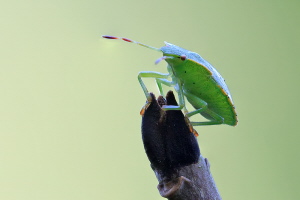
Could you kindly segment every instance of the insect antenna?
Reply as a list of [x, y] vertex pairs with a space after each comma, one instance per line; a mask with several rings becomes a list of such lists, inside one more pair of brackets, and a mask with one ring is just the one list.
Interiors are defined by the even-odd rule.
[[139, 42], [125, 38], [121, 37], [110, 36], [104, 35], [101, 37], [108, 39], [113, 39], [122, 40], [127, 42], [134, 43], [147, 48], [152, 49], [156, 51], [162, 52], [161, 51], [159, 48], [157, 48], [147, 45], [143, 44]]

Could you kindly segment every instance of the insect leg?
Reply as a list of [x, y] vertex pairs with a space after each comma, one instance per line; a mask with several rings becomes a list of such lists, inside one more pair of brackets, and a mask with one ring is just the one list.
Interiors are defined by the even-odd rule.
[[[149, 78], [162, 79], [166, 79], [171, 75], [169, 74], [165, 74], [157, 72], [151, 71], [143, 71], [138, 74], [138, 79], [141, 86], [144, 92], [147, 99], [147, 103], [144, 106], [140, 112], [141, 115], [143, 115], [145, 111], [148, 107], [150, 104], [152, 100], [151, 95], [149, 93], [147, 88], [142, 80], [142, 78]], [[159, 88], [160, 90], [162, 89], [160, 88]]]
[[169, 74], [165, 74], [157, 72], [149, 71], [143, 71], [138, 74], [138, 79], [141, 86], [143, 90], [148, 101], [150, 100], [151, 102], [151, 97], [143, 81], [142, 82], [142, 78], [153, 78], [160, 79], [158, 78], [164, 79], [168, 78], [170, 76]]
[[[181, 84], [179, 80], [175, 80], [175, 82], [173, 78], [174, 86], [174, 87], [178, 94], [179, 103], [178, 107], [177, 105], [166, 105], [162, 106], [162, 109], [165, 110], [180, 110], [184, 108], [186, 109], [185, 107], [185, 103], [184, 99], [183, 90]], [[174, 83], [177, 82], [176, 84]]]
[[184, 92], [184, 94], [187, 98], [190, 103], [194, 106], [194, 107], [199, 108], [194, 111], [185, 114], [189, 118], [194, 115], [199, 113], [205, 116], [209, 116], [207, 118], [211, 119], [211, 121], [203, 122], [189, 122], [194, 126], [209, 125], [213, 125], [222, 124], [224, 121], [223, 117], [222, 117], [208, 108], [207, 103], [203, 100], [196, 96], [187, 92]]
[[[172, 81], [170, 81], [164, 78], [156, 78], [156, 82], [160, 92], [160, 95], [164, 96], [164, 93], [162, 87], [161, 83], [162, 84], [166, 85], [170, 87], [171, 87], [175, 85], [176, 85], [176, 84], [173, 79], [173, 78], [172, 79]], [[169, 65], [167, 65], [168, 75], [168, 77], [174, 77], [173, 76], [172, 67]]]
[[[176, 91], [178, 94], [179, 100], [179, 104], [182, 105], [183, 105], [183, 110], [184, 114], [188, 113], [188, 111], [186, 107], [185, 102], [183, 88], [182, 88], [179, 80], [178, 81], [177, 79], [178, 84], [174, 86], [176, 87], [174, 87]], [[176, 80], [174, 77], [173, 76], [173, 80]]]
[[158, 78], [156, 78], [156, 82], [160, 92], [160, 95], [164, 96], [164, 93], [162, 88], [162, 84], [166, 85], [167, 86], [171, 87], [175, 85], [173, 82], [166, 79]]

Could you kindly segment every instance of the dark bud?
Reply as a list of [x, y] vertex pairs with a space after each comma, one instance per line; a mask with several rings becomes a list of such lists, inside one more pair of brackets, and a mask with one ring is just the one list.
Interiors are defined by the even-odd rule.
[[142, 121], [142, 137], [146, 153], [152, 166], [155, 170], [159, 170], [166, 174], [170, 174], [181, 167], [196, 163], [197, 163], [200, 155], [200, 151], [197, 140], [192, 132], [191, 133], [184, 119], [184, 115], [180, 110], [170, 111], [163, 111], [161, 108], [162, 105], [178, 105], [175, 99], [173, 92], [169, 91], [166, 97], [166, 101], [160, 96], [157, 101], [152, 93], [152, 102], [145, 112]]

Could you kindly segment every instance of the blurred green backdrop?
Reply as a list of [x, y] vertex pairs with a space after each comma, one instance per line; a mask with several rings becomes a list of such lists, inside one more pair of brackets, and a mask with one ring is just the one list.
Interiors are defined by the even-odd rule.
[[[0, 200], [56, 200], [141, 199], [145, 200], [162, 199], [156, 188], [157, 182], [144, 152], [140, 132], [141, 118], [138, 113], [146, 100], [137, 80], [138, 71], [149, 70], [165, 72], [165, 62], [155, 66], [154, 61], [162, 54], [128, 43], [100, 39], [102, 34], [127, 37], [155, 47], [162, 47], [164, 40], [199, 53], [217, 68], [228, 84], [237, 108], [239, 123], [237, 127], [222, 126], [197, 127], [202, 155], [209, 159], [213, 176], [223, 199], [239, 200], [268, 199], [300, 199], [299, 180], [300, 159], [299, 152], [299, 102], [300, 30], [300, 2], [296, 0], [281, 1], [277, 0], [251, 1], [196, 0], [108, 1], [97, 0], [17, 1], [1, 1], [0, 12], [0, 95]], [[149, 79], [150, 90], [158, 94], [154, 81]]]

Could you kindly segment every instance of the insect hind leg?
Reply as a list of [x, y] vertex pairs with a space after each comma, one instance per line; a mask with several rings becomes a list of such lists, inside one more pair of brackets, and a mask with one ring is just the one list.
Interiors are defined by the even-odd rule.
[[211, 121], [201, 122], [190, 122], [191, 125], [195, 126], [210, 125], [214, 125], [223, 124], [224, 122], [224, 121], [223, 117], [222, 117], [213, 111], [208, 108], [207, 102], [206, 102], [200, 98], [190, 93], [186, 92], [184, 92], [184, 94], [189, 102], [195, 107], [199, 109], [197, 109], [188, 113], [186, 113], [186, 117], [189, 118], [194, 115], [199, 113], [207, 116], [211, 119]]

